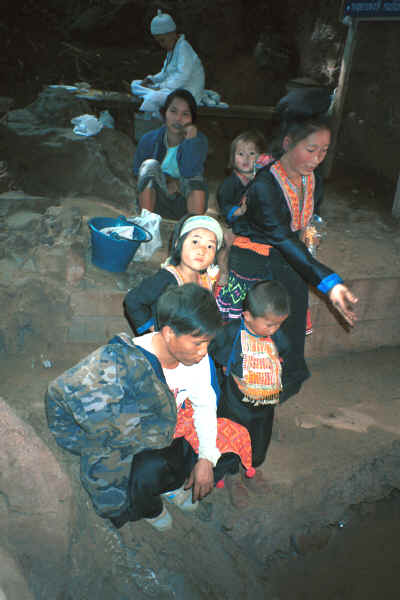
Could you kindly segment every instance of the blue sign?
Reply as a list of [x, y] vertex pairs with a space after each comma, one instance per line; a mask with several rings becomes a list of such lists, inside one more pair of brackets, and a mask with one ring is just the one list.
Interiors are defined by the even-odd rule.
[[387, 19], [400, 18], [400, 0], [378, 0], [374, 1], [356, 0], [344, 0], [343, 15], [344, 17], [348, 16], [360, 19]]

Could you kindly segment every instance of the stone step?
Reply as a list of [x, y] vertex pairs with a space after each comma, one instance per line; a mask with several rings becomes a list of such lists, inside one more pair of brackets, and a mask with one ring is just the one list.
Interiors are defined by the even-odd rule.
[[324, 298], [320, 298], [314, 293], [310, 293], [310, 308], [313, 327], [313, 333], [306, 340], [306, 356], [316, 358], [339, 354], [341, 352], [356, 352], [370, 350], [384, 346], [394, 346], [400, 344], [400, 278], [374, 278], [372, 279], [354, 279], [347, 282], [351, 289], [359, 299], [356, 309], [358, 320], [356, 326], [352, 329], [343, 324]]
[[103, 344], [115, 334], [124, 331], [131, 333], [130, 327], [123, 314], [123, 299], [126, 292], [97, 289], [92, 289], [87, 291], [74, 291], [71, 295], [71, 300], [72, 318], [67, 329], [66, 341], [73, 343], [79, 343], [86, 342]]
[[[400, 278], [384, 278], [354, 279], [347, 282], [351, 289], [360, 299], [357, 305], [358, 322], [353, 329], [346, 328], [324, 298], [310, 293], [310, 308], [314, 332], [306, 340], [306, 357], [316, 358], [339, 354], [343, 352], [359, 352], [386, 346], [400, 345]], [[67, 327], [66, 341], [79, 343], [87, 342], [103, 344], [116, 333], [123, 331], [131, 333], [130, 327], [123, 313], [123, 299], [126, 292], [122, 291], [94, 288], [89, 290], [74, 290], [71, 295], [72, 318]]]

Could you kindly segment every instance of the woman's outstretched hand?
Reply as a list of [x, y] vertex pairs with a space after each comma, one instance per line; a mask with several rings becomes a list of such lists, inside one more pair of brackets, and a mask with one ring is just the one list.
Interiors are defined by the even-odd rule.
[[330, 300], [334, 306], [347, 322], [350, 326], [354, 326], [355, 322], [357, 319], [356, 315], [353, 309], [352, 305], [358, 302], [358, 298], [343, 284], [336, 284], [330, 291], [328, 295]]

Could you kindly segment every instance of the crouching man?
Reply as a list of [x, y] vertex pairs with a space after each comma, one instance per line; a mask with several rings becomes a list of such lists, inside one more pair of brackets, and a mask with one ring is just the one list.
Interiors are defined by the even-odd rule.
[[[208, 345], [221, 325], [219, 311], [210, 292], [194, 284], [170, 288], [160, 297], [157, 308], [158, 331], [133, 339], [121, 333], [49, 384], [46, 399], [47, 422], [59, 446], [79, 456], [81, 481], [91, 499], [95, 510], [101, 517], [110, 519], [118, 529], [129, 521], [145, 519], [158, 530], [170, 529], [173, 521], [162, 499], [174, 503], [184, 510], [194, 510], [200, 500], [211, 492], [215, 482], [220, 481], [226, 473], [237, 473], [240, 458], [225, 444], [222, 455], [217, 445], [216, 390], [217, 386], [213, 364], [207, 353]], [[185, 414], [185, 420], [177, 429], [177, 413]], [[188, 403], [191, 411], [188, 419]]]

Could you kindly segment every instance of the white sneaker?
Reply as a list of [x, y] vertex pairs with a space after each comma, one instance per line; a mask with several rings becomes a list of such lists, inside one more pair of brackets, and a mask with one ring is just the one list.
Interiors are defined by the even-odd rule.
[[188, 512], [195, 511], [198, 507], [198, 501], [192, 502], [192, 489], [185, 490], [183, 486], [177, 489], [167, 492], [162, 495], [167, 501], [173, 503], [182, 510]]
[[163, 506], [162, 512], [157, 516], [153, 518], [145, 518], [144, 520], [152, 526], [159, 531], [166, 531], [172, 528], [172, 522], [173, 524], [172, 518], [165, 506]]

